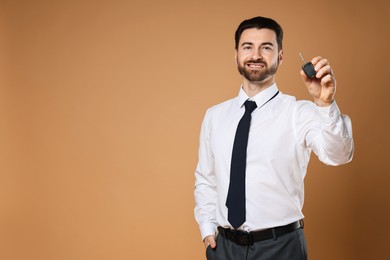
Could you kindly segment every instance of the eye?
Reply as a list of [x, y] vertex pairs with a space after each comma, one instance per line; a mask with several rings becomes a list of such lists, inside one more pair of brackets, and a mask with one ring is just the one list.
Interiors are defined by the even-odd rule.
[[248, 50], [252, 49], [252, 46], [248, 45], [244, 46], [243, 45], [243, 50]]

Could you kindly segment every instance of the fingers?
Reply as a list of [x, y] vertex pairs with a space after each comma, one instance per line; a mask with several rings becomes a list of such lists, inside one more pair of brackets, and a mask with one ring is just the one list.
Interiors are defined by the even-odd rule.
[[333, 74], [333, 71], [330, 65], [328, 60], [319, 56], [314, 58], [313, 58], [312, 62], [314, 66], [317, 73], [316, 74], [316, 78], [321, 79], [321, 85], [325, 87], [335, 87], [336, 85], [336, 80]]
[[324, 59], [320, 56], [316, 56], [318, 57], [314, 57], [311, 61], [312, 62], [314, 66], [321, 60]]
[[330, 87], [334, 87], [336, 85], [336, 81], [334, 77], [330, 74], [329, 74], [325, 75], [325, 76], [321, 78], [321, 85], [327, 87], [327, 88]]
[[216, 246], [215, 236], [214, 235], [210, 235], [210, 236], [205, 237], [204, 242], [205, 248], [207, 248], [209, 246], [214, 249]]
[[312, 62], [317, 73], [316, 74], [316, 78], [322, 78], [329, 74], [329, 75], [333, 76], [333, 72], [328, 60], [320, 56], [316, 56], [318, 57], [313, 58], [311, 62]]

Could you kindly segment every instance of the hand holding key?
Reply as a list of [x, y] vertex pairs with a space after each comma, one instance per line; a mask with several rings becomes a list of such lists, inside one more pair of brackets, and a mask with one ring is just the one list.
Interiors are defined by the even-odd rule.
[[304, 64], [301, 69], [300, 73], [305, 84], [308, 89], [309, 93], [313, 98], [316, 105], [323, 107], [324, 106], [329, 106], [333, 102], [336, 89], [336, 80], [333, 74], [332, 68], [329, 64], [328, 60], [318, 56], [312, 59], [311, 62], [306, 62], [301, 54], [300, 54]]

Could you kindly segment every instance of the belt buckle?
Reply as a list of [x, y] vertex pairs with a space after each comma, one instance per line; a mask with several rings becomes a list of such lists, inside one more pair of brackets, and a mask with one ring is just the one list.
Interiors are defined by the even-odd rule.
[[237, 243], [237, 244], [245, 246], [252, 245], [254, 244], [254, 242], [252, 234], [247, 232], [240, 231], [235, 233], [235, 239]]
[[249, 232], [248, 235], [249, 240], [249, 244], [251, 247], [254, 243], [253, 235]]

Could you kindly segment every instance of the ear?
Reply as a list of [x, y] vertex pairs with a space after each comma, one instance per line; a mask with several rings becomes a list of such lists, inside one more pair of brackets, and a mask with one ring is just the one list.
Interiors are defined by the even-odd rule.
[[279, 60], [279, 64], [281, 64], [283, 60], [283, 50], [281, 50], [280, 49], [278, 58]]
[[235, 61], [236, 65], [238, 65], [238, 61], [237, 60], [238, 54], [237, 49], [235, 49], [234, 54]]

